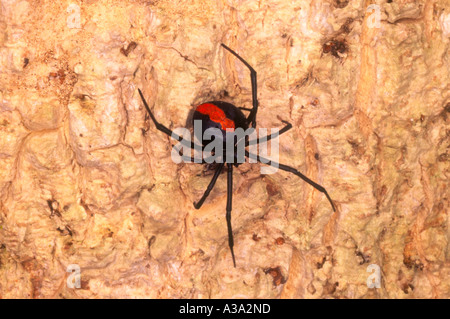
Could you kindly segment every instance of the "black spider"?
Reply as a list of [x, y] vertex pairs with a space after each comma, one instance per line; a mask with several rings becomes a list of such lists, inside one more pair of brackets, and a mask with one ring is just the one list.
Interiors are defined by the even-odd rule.
[[[186, 145], [192, 149], [199, 149], [203, 150], [212, 140], [204, 141], [202, 137], [206, 129], [211, 128], [217, 128], [221, 130], [224, 137], [224, 144], [222, 157], [208, 186], [202, 197], [194, 206], [197, 210], [201, 207], [213, 188], [225, 164], [227, 164], [227, 194], [226, 217], [228, 232], [228, 241], [233, 260], [234, 268], [236, 265], [233, 248], [234, 244], [231, 222], [232, 200], [232, 183], [233, 165], [238, 167], [241, 163], [235, 155], [237, 151], [236, 141], [234, 141], [234, 153], [232, 161], [225, 161], [226, 155], [226, 130], [241, 128], [245, 131], [250, 127], [256, 128], [256, 116], [258, 108], [257, 91], [257, 73], [246, 61], [230, 48], [223, 44], [220, 44], [227, 50], [242, 62], [250, 71], [252, 91], [252, 102], [253, 106], [251, 109], [239, 108], [229, 103], [220, 101], [211, 101], [197, 106], [194, 113], [193, 120], [200, 120], [202, 123], [202, 135], [198, 139], [203, 142], [201, 146], [191, 141], [188, 142], [157, 121], [150, 109], [140, 89], [138, 91], [146, 109], [157, 129]], [[296, 175], [325, 195], [329, 201], [334, 211], [336, 211], [334, 204], [324, 187], [314, 182], [294, 168], [280, 163], [275, 162], [251, 153], [245, 149], [245, 156]], [[289, 130], [292, 126], [289, 122], [281, 121], [286, 125], [278, 132], [264, 137], [251, 140], [245, 139], [245, 147], [257, 144], [261, 141], [265, 142]], [[183, 154], [182, 159], [189, 162], [194, 162], [194, 158]], [[246, 118], [241, 110], [249, 111], [249, 115]], [[207, 163], [206, 159], [202, 159], [202, 163]]]

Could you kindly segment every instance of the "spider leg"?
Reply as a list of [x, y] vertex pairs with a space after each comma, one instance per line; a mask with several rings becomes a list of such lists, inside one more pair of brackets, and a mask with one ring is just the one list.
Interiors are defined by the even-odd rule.
[[251, 111], [253, 109], [243, 107], [239, 107], [239, 109], [247, 111]]
[[225, 163], [221, 163], [216, 170], [213, 177], [210, 182], [208, 186], [201, 199], [196, 203], [194, 201], [194, 207], [197, 209], [199, 209], [203, 204], [206, 199], [209, 195], [215, 184], [220, 174]]
[[177, 140], [182, 143], [184, 143], [183, 145], [190, 147], [194, 149], [196, 148], [199, 149], [203, 149], [202, 146], [198, 145], [191, 141], [189, 142], [185, 140], [185, 139], [174, 133], [169, 129], [165, 126], [159, 123], [154, 116], [149, 107], [140, 89], [138, 89], [139, 94], [147, 111], [155, 125], [158, 130]]
[[261, 142], [266, 142], [284, 133], [292, 128], [292, 126], [289, 122], [282, 120], [283, 123], [286, 124], [285, 127], [284, 127], [276, 133], [266, 136], [252, 140], [246, 142], [246, 146], [257, 144], [258, 144], [263, 140], [265, 140]]
[[234, 244], [232, 229], [231, 220], [232, 202], [233, 184], [233, 168], [232, 164], [228, 163], [227, 165], [228, 169], [227, 174], [227, 198], [226, 213], [226, 217], [228, 233], [228, 241], [230, 250], [232, 255], [233, 263], [233, 264], [236, 269], [236, 265], [234, 252], [233, 248]]
[[331, 198], [328, 193], [324, 187], [316, 183], [304, 175], [294, 168], [289, 166], [272, 161], [269, 160], [258, 155], [252, 154], [247, 151], [245, 151], [246, 156], [250, 158], [255, 159], [261, 163], [280, 168], [280, 169], [294, 174], [299, 177], [319, 191], [325, 194], [325, 195], [329, 201], [334, 211], [336, 211], [335, 205], [334, 204]]
[[248, 62], [247, 62], [235, 52], [227, 46], [226, 45], [222, 43], [221, 45], [231, 53], [243, 63], [250, 71], [251, 82], [252, 90], [252, 103], [253, 107], [250, 112], [250, 113], [247, 118], [247, 123], [249, 124], [251, 123], [253, 128], [257, 127], [256, 126], [256, 116], [258, 108], [257, 91], [257, 75], [256, 71], [252, 68]]

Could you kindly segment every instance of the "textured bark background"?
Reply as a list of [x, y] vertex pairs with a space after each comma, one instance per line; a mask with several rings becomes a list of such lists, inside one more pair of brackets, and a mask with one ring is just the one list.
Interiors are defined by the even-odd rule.
[[[0, 298], [105, 298], [109, 297], [184, 298], [419, 298], [450, 297], [450, 248], [448, 195], [450, 114], [449, 74], [450, 0], [425, 0], [205, 1], [28, 1], [2, 0], [0, 10]], [[252, 105], [248, 70], [220, 46], [221, 41], [237, 51], [257, 70], [260, 107], [257, 126], [267, 128], [282, 127], [281, 118], [291, 122], [294, 128], [280, 138], [280, 161], [294, 166], [327, 188], [339, 211], [333, 213], [326, 198], [298, 178], [284, 172], [261, 176], [259, 164], [242, 164], [234, 173], [233, 221], [237, 268], [232, 267], [225, 220], [226, 178], [222, 175], [202, 210], [194, 210], [192, 202], [199, 199], [212, 175], [202, 164], [174, 164], [170, 156], [172, 141], [149, 122], [136, 90], [141, 88], [159, 120], [171, 128], [184, 127], [190, 111], [200, 102], [218, 98], [247, 108]], [[78, 265], [81, 270], [81, 288], [67, 287], [68, 265]], [[380, 266], [381, 288], [368, 288], [368, 265]]]

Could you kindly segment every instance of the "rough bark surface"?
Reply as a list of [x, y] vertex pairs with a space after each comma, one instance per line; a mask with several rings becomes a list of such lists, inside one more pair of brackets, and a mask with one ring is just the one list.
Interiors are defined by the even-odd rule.
[[[450, 109], [449, 68], [450, 0], [339, 1], [335, 0], [293, 1], [81, 1], [4, 0], [0, 2], [0, 297], [5, 298], [331, 298], [450, 298], [450, 241], [448, 212]], [[149, 122], [136, 89], [141, 89], [158, 119], [171, 128], [184, 127], [194, 105], [217, 98], [244, 107], [251, 107], [250, 77], [247, 69], [219, 45], [223, 42], [243, 56], [258, 71], [259, 128], [282, 127], [281, 119], [291, 122], [294, 128], [280, 137], [280, 162], [291, 165], [326, 187], [338, 208], [335, 214], [324, 196], [291, 173], [260, 174], [261, 164], [242, 164], [234, 173], [233, 222], [237, 268], [232, 267], [225, 220], [226, 174], [222, 174], [203, 208], [195, 210], [192, 203], [200, 198], [213, 172], [198, 164], [175, 164], [171, 159], [172, 141]], [[67, 283], [70, 265], [81, 267], [81, 288], [70, 288]], [[368, 288], [368, 266], [380, 268], [380, 288]]]

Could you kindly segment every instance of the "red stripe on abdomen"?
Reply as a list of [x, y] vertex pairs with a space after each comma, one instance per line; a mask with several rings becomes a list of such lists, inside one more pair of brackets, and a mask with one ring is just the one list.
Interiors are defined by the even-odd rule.
[[222, 130], [230, 129], [234, 130], [235, 128], [235, 123], [231, 120], [227, 118], [223, 110], [216, 106], [216, 105], [209, 103], [199, 105], [196, 109], [196, 111], [209, 116], [210, 119], [215, 122], [220, 124], [222, 128]]

